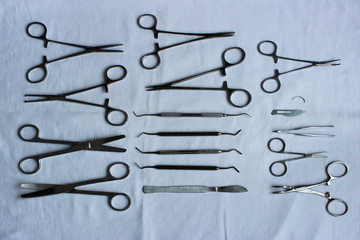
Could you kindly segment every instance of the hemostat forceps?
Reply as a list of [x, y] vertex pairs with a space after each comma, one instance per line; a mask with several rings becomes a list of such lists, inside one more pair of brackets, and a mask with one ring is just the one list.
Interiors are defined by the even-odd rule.
[[[161, 59], [159, 55], [159, 52], [175, 47], [193, 42], [202, 40], [215, 38], [230, 37], [234, 35], [234, 32], [229, 32], [207, 33], [188, 33], [180, 32], [166, 31], [157, 29], [157, 19], [154, 15], [148, 14], [144, 14], [138, 17], [137, 22], [138, 26], [143, 29], [152, 31], [156, 40], [159, 34], [169, 34], [178, 35], [195, 36], [199, 37], [187, 41], [179, 42], [171, 45], [160, 47], [158, 43], [155, 43], [154, 46], [155, 50], [152, 52], [144, 55], [140, 60], [140, 64], [143, 68], [148, 69], [154, 69], [158, 67], [161, 63]], [[152, 64], [146, 65], [145, 61], [147, 57], [152, 57], [155, 62]], [[152, 22], [147, 24], [141, 22], [141, 21], [146, 18]]]

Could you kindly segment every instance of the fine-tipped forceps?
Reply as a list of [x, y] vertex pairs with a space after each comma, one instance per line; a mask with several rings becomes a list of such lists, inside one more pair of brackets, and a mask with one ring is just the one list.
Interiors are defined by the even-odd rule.
[[[20, 187], [28, 189], [38, 190], [38, 191], [21, 195], [22, 198], [26, 198], [41, 197], [45, 196], [58, 194], [63, 193], [68, 193], [83, 194], [94, 195], [107, 196], [109, 205], [113, 210], [120, 211], [125, 211], [130, 207], [131, 203], [131, 199], [127, 194], [118, 192], [93, 191], [89, 190], [79, 190], [75, 187], [86, 185], [99, 183], [125, 179], [129, 175], [130, 171], [129, 167], [126, 163], [122, 162], [115, 162], [117, 163], [110, 164], [107, 169], [107, 173], [105, 177], [89, 180], [74, 183], [66, 184], [21, 184]], [[111, 169], [117, 168], [120, 166], [121, 168], [125, 168], [125, 172], [118, 177], [118, 174], [112, 173]], [[127, 200], [124, 205], [119, 207], [116, 199], [122, 197]]]
[[251, 117], [249, 114], [245, 113], [235, 114], [217, 113], [192, 113], [174, 112], [165, 112], [149, 114], [136, 114], [133, 110], [133, 114], [137, 117], [151, 116], [160, 117], [204, 117], [213, 118], [222, 117], [239, 116], [243, 115], [247, 116], [251, 118]]
[[200, 165], [163, 165], [145, 166], [140, 166], [136, 163], [135, 163], [138, 168], [140, 169], [151, 168], [161, 170], [195, 170], [212, 171], [229, 169], [233, 169], [237, 172], [239, 173], [239, 171], [235, 166], [223, 167], [214, 166]]
[[[159, 54], [159, 52], [175, 47], [193, 42], [202, 40], [215, 38], [230, 37], [234, 35], [234, 32], [229, 32], [207, 33], [188, 33], [180, 32], [166, 31], [157, 29], [157, 19], [154, 15], [148, 14], [144, 14], [138, 17], [137, 22], [138, 26], [143, 29], [152, 31], [156, 40], [159, 33], [164, 34], [182, 35], [191, 36], [197, 36], [199, 37], [186, 41], [180, 42], [171, 45], [160, 47], [158, 43], [155, 43], [154, 46], [155, 50], [154, 51], [144, 55], [140, 60], [140, 65], [144, 68], [149, 70], [157, 68], [160, 65], [161, 61]], [[154, 63], [148, 66], [145, 62], [147, 57], [151, 57]], [[141, 21], [146, 18], [151, 21], [147, 26]]]
[[[27, 81], [31, 83], [38, 83], [46, 79], [48, 73], [47, 68], [48, 64], [63, 60], [65, 59], [92, 53], [97, 52], [123, 52], [123, 50], [115, 50], [105, 49], [113, 47], [120, 46], [124, 44], [114, 44], [95, 46], [90, 46], [75, 44], [64, 42], [53, 40], [47, 38], [47, 29], [44, 23], [38, 22], [32, 22], [26, 26], [26, 32], [29, 37], [37, 39], [43, 41], [45, 49], [47, 47], [49, 42], [64, 45], [83, 49], [83, 50], [48, 61], [46, 56], [43, 56], [42, 63], [31, 68], [27, 71], [26, 76]], [[42, 72], [41, 76], [37, 79], [31, 79], [30, 75], [35, 69], [37, 73], [38, 72]], [[42, 30], [40, 34], [31, 33], [30, 29], [36, 27]]]
[[[348, 207], [347, 203], [343, 200], [342, 199], [334, 198], [331, 197], [329, 192], [324, 193], [313, 190], [311, 189], [319, 186], [326, 185], [330, 186], [331, 181], [343, 177], [347, 174], [349, 168], [348, 168], [347, 164], [341, 161], [334, 161], [327, 165], [326, 170], [327, 178], [325, 181], [318, 183], [309, 185], [291, 186], [272, 186], [272, 187], [276, 188], [280, 188], [284, 189], [280, 191], [275, 191], [272, 193], [277, 194], [281, 194], [295, 192], [313, 194], [318, 195], [320, 196], [328, 199], [328, 201], [326, 205], [326, 211], [331, 215], [336, 217], [345, 215], [348, 211]], [[335, 165], [340, 165], [344, 167], [344, 172], [340, 175], [331, 174], [330, 169], [330, 167]], [[339, 212], [338, 213], [332, 210], [330, 206], [333, 205], [334, 207], [334, 203], [339, 203], [343, 205], [344, 206], [343, 211]]]
[[[225, 91], [226, 93], [227, 100], [231, 105], [235, 107], [242, 108], [246, 106], [251, 102], [252, 96], [247, 90], [243, 89], [236, 89], [228, 88], [227, 81], [224, 81], [221, 88], [197, 87], [191, 87], [173, 86], [180, 83], [191, 80], [198, 77], [214, 72], [220, 71], [222, 76], [226, 76], [226, 68], [239, 64], [245, 59], [245, 54], [244, 50], [238, 47], [233, 47], [225, 50], [222, 54], [222, 58], [223, 66], [213, 69], [197, 74], [177, 80], [162, 84], [156, 85], [147, 86], [147, 91], [171, 90], [196, 90], [219, 91]], [[241, 55], [239, 60], [233, 63], [228, 62], [225, 57], [227, 53], [232, 50], [240, 51]], [[241, 92], [245, 94], [247, 99], [245, 103], [241, 105], [234, 103], [232, 99], [232, 95], [237, 92]]]
[[236, 149], [220, 150], [222, 149], [200, 149], [182, 150], [167, 150], [151, 151], [145, 152], [136, 147], [136, 150], [143, 154], [150, 154], [165, 155], [169, 155], [188, 154], [214, 154], [225, 153], [229, 152], [234, 151], [241, 155], [243, 154], [238, 150]]
[[[299, 155], [299, 157], [298, 157], [287, 159], [276, 161], [271, 164], [269, 168], [270, 172], [273, 176], [279, 177], [285, 175], [287, 171], [287, 167], [286, 162], [287, 162], [304, 159], [307, 158], [327, 158], [327, 156], [322, 155], [328, 152], [325, 151], [321, 152], [307, 153], [291, 152], [285, 151], [286, 144], [285, 143], [283, 139], [279, 138], [273, 138], [269, 140], [268, 145], [268, 149], [272, 152], [276, 153], [285, 154]], [[283, 171], [279, 173], [274, 172], [274, 166], [279, 164], [283, 166]], [[279, 150], [275, 149], [274, 145], [271, 144], [277, 141], [280, 143], [281, 147]]]
[[[68, 97], [79, 93], [91, 90], [96, 88], [103, 87], [107, 93], [108, 91], [108, 86], [113, 83], [117, 82], [125, 78], [127, 73], [126, 68], [120, 65], [113, 65], [105, 70], [104, 75], [105, 82], [94, 86], [74, 91], [66, 93], [54, 95], [55, 94], [25, 94], [25, 97], [36, 97], [37, 99], [27, 100], [23, 101], [27, 103], [34, 102], [57, 101], [62, 101], [75, 103], [104, 108], [105, 110], [105, 118], [106, 122], [114, 126], [121, 126], [125, 124], [128, 118], [128, 116], [126, 112], [120, 109], [109, 107], [109, 100], [107, 97], [103, 105], [69, 98]], [[116, 68], [122, 69], [122, 74], [117, 78], [109, 78], [109, 72]], [[110, 115], [116, 115], [113, 113], [121, 113], [118, 115], [124, 117], [118, 121], [114, 120], [110, 120]]]
[[[118, 135], [110, 137], [101, 138], [93, 140], [87, 141], [69, 141], [48, 139], [44, 139], [39, 137], [39, 129], [35, 125], [27, 124], [20, 127], [18, 131], [18, 136], [24, 141], [29, 142], [33, 142], [55, 144], [59, 144], [70, 145], [67, 148], [60, 150], [26, 157], [21, 160], [18, 165], [20, 171], [26, 174], [32, 174], [38, 172], [40, 169], [40, 163], [41, 159], [78, 151], [83, 150], [99, 151], [114, 152], [126, 152], [127, 149], [103, 145], [104, 144], [125, 138], [125, 135]], [[32, 169], [28, 169], [22, 165], [30, 161], [36, 165]], [[32, 136], [28, 136], [26, 133], [31, 134], [28, 132], [32, 132]]]
[[214, 136], [229, 135], [234, 136], [238, 135], [241, 131], [241, 129], [234, 133], [218, 132], [214, 131], [204, 132], [159, 132], [153, 133], [143, 132], [138, 135], [138, 137], [142, 136], [143, 135], [154, 135], [164, 137], [184, 137], [203, 136]]
[[[264, 92], [269, 93], [274, 93], [278, 91], [281, 87], [281, 83], [278, 76], [283, 75], [289, 73], [312, 67], [327, 66], [337, 66], [341, 64], [339, 63], [333, 63], [339, 61], [340, 59], [331, 60], [325, 61], [316, 61], [297, 59], [279, 56], [277, 54], [277, 46], [274, 41], [270, 41], [266, 40], [268, 41], [263, 41], [258, 44], [257, 47], [258, 52], [263, 55], [268, 56], [273, 58], [275, 64], [279, 59], [298, 62], [309, 63], [309, 65], [308, 65], [283, 72], [279, 72], [278, 68], [274, 70], [274, 75], [271, 77], [264, 79], [261, 83], [261, 88]], [[270, 81], [275, 82], [276, 86], [277, 87], [273, 90], [267, 90], [265, 86], [264, 86], [267, 81]], [[265, 44], [273, 46], [272, 47], [272, 51], [268, 52], [263, 51], [260, 47]]]
[[305, 133], [301, 133], [295, 132], [293, 131], [303, 130], [323, 128], [333, 128], [336, 126], [332, 125], [326, 125], [322, 126], [316, 126], [300, 127], [291, 129], [273, 130], [273, 132], [277, 133], [281, 133], [292, 134], [297, 136], [314, 137], [319, 137], [330, 138], [335, 137], [335, 135], [329, 134], [321, 134]]

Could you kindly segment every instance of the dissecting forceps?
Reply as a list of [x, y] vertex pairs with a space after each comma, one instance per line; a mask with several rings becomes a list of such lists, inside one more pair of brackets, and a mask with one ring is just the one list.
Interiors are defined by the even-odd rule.
[[[26, 76], [27, 80], [31, 83], [38, 83], [46, 79], [48, 73], [47, 69], [47, 65], [65, 59], [92, 53], [97, 52], [124, 52], [121, 50], [115, 50], [105, 49], [113, 47], [120, 46], [124, 44], [115, 44], [95, 46], [90, 46], [68, 43], [49, 39], [46, 37], [47, 33], [47, 28], [43, 23], [39, 22], [32, 22], [26, 26], [26, 31], [27, 35], [33, 38], [40, 40], [44, 42], [44, 47], [47, 48], [49, 42], [64, 45], [84, 49], [80, 51], [72, 54], [64, 56], [48, 61], [46, 56], [43, 56], [43, 61], [42, 63], [31, 68], [27, 71]], [[43, 72], [39, 79], [33, 80], [30, 77], [31, 72], [35, 70]], [[39, 34], [31, 34], [30, 28], [35, 26], [42, 29], [42, 32]]]
[[149, 186], [145, 185], [142, 190], [144, 194], [151, 193], [196, 193], [217, 192], [237, 193], [246, 192], [248, 190], [244, 187], [239, 185], [221, 186], [212, 187], [204, 186]]
[[290, 129], [277, 130], [273, 130], [273, 132], [277, 133], [281, 133], [292, 134], [298, 136], [315, 137], [319, 137], [330, 138], [335, 137], [335, 135], [329, 134], [321, 134], [303, 133], [298, 133], [293, 131], [304, 130], [322, 128], [333, 128], [336, 126], [332, 125], [325, 125], [323, 126], [315, 126], [301, 127]]

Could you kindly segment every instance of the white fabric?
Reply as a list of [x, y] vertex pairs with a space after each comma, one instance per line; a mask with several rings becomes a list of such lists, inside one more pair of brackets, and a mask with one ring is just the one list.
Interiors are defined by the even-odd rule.
[[[1, 0], [0, 5], [1, 73], [0, 162], [0, 239], [148, 239], [152, 240], [191, 239], [359, 239], [360, 210], [358, 184], [359, 166], [360, 117], [359, 72], [360, 2], [356, 0], [287, 1], [283, 0], [253, 1], [139, 1], [96, 1], [40, 0], [19, 1]], [[104, 176], [106, 167], [114, 161], [124, 161], [131, 166], [131, 175], [124, 180], [89, 186], [85, 189], [126, 192], [133, 199], [130, 210], [119, 213], [108, 208], [106, 197], [68, 194], [28, 199], [19, 198], [21, 194], [31, 192], [18, 187], [22, 183], [70, 183]], [[124, 133], [128, 137], [113, 144], [127, 148], [127, 153], [81, 151], [42, 160], [41, 170], [35, 175], [21, 174], [17, 167], [18, 161], [24, 157], [65, 147], [46, 144], [24, 142], [17, 137], [17, 129], [28, 122], [40, 128], [40, 137], [78, 141]], [[224, 81], [228, 81], [230, 87], [244, 88], [251, 92], [253, 99], [250, 105], [244, 109], [237, 109], [227, 104], [224, 92], [191, 92], [177, 91], [145, 92], [145, 86], [162, 83], [221, 66], [221, 54], [224, 49], [238, 45], [246, 51], [246, 59], [242, 64], [228, 69], [226, 78], [216, 72], [183, 85], [218, 87]], [[123, 64], [129, 72], [125, 80], [110, 86], [107, 95], [100, 89], [81, 94], [77, 98], [102, 104], [106, 97], [110, 97], [110, 106], [124, 110], [130, 115], [127, 124], [121, 127], [113, 127], [105, 122], [103, 109], [62, 102], [23, 103], [25, 93], [62, 93], [102, 83], [104, 68], [115, 64]], [[24, 28], [32, 21], [42, 21], [48, 28], [47, 38], [68, 42], [91, 45], [123, 43], [124, 53], [95, 53], [47, 65], [50, 74], [44, 82], [30, 85], [25, 79], [26, 70], [40, 62], [44, 54], [50, 59], [79, 50], [50, 43], [46, 50], [42, 42], [28, 37]], [[159, 68], [149, 71], [140, 67], [139, 60], [142, 55], [153, 50], [153, 44], [157, 42], [162, 46], [189, 38], [161, 35], [155, 41], [151, 32], [138, 28], [136, 18], [145, 12], [157, 16], [159, 29], [189, 32], [236, 31], [235, 37], [202, 41], [160, 52], [162, 62]], [[326, 199], [313, 195], [296, 193], [283, 195], [272, 195], [270, 186], [276, 184], [306, 184], [326, 180], [325, 165], [334, 160], [344, 160], [351, 168], [347, 176], [319, 190], [345, 200], [349, 206], [348, 214], [339, 218], [332, 217], [325, 211]], [[341, 59], [341, 66], [310, 69], [281, 76], [282, 89], [276, 94], [266, 94], [259, 89], [261, 80], [272, 75], [275, 68], [284, 71], [303, 64], [280, 61], [276, 66], [271, 58], [260, 55], [255, 48], [261, 40], [271, 40], [277, 42], [279, 55], [313, 60]], [[271, 162], [287, 157], [267, 150], [267, 141], [274, 136], [282, 136], [289, 151], [306, 152], [327, 151], [328, 159], [308, 159], [288, 164], [288, 172], [282, 179], [271, 176], [268, 169]], [[234, 184], [245, 186], [249, 192], [238, 194], [142, 194], [142, 185], [197, 185], [220, 186]], [[224, 149], [237, 148], [244, 153], [241, 157], [236, 154], [169, 156], [143, 155], [134, 150], [136, 146], [144, 150], [214, 148]], [[335, 129], [324, 132], [337, 134], [334, 139], [308, 138], [270, 133], [275, 128], [335, 124]], [[205, 118], [134, 118], [132, 111], [139, 113], [170, 112], [221, 112], [230, 113], [247, 112], [253, 117]], [[135, 161], [141, 165], [176, 164], [235, 166], [241, 170], [240, 175], [232, 170], [200, 172], [141, 170], [134, 166]], [[135, 137], [142, 131], [214, 131], [233, 132], [243, 129], [239, 136], [176, 138], [162, 138], [154, 136]], [[269, 115], [273, 108], [297, 108], [307, 110], [306, 114], [293, 118]], [[307, 99], [305, 104], [299, 99], [291, 100], [297, 94]]]

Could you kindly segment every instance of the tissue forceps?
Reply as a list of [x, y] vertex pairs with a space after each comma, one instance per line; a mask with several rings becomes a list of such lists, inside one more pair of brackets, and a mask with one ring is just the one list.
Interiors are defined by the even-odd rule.
[[273, 132], [277, 133], [281, 133], [292, 134], [298, 136], [315, 137], [321, 137], [330, 138], [335, 137], [335, 135], [329, 134], [321, 134], [303, 133], [298, 133], [293, 131], [312, 129], [323, 128], [333, 128], [336, 126], [332, 125], [325, 125], [323, 126], [315, 126], [301, 127], [290, 129], [277, 130], [273, 130]]
[[148, 168], [152, 168], [160, 170], [195, 170], [212, 171], [229, 169], [233, 169], [237, 172], [239, 173], [239, 171], [235, 166], [225, 167], [212, 166], [200, 165], [163, 165], [145, 166], [140, 166], [136, 163], [135, 163], [138, 168], [143, 169]]
[[[18, 135], [23, 141], [30, 142], [34, 142], [55, 144], [59, 144], [70, 145], [67, 148], [60, 150], [26, 157], [21, 160], [18, 165], [20, 171], [26, 174], [32, 174], [38, 172], [40, 169], [40, 163], [41, 159], [78, 151], [83, 150], [99, 151], [116, 152], [126, 152], [127, 149], [103, 145], [104, 144], [121, 139], [125, 138], [125, 135], [118, 135], [110, 137], [100, 138], [88, 141], [79, 141], [81, 142], [48, 139], [44, 139], [39, 137], [39, 129], [35, 125], [27, 124], [20, 127], [18, 131]], [[26, 168], [23, 168], [23, 164], [31, 159], [36, 165], [35, 165], [34, 169], [27, 170]], [[33, 132], [32, 136], [26, 136], [22, 131], [27, 128], [29, 130], [31, 129]]]
[[[109, 107], [109, 100], [107, 97], [105, 100], [104, 105], [68, 98], [69, 96], [101, 87], [103, 87], [107, 93], [108, 91], [108, 86], [113, 83], [123, 80], [127, 76], [127, 72], [126, 68], [120, 65], [113, 65], [105, 70], [104, 75], [105, 82], [94, 86], [74, 91], [66, 93], [56, 95], [44, 94], [25, 94], [25, 97], [37, 97], [37, 99], [23, 101], [27, 103], [33, 102], [56, 101], [60, 101], [69, 102], [87, 105], [96, 107], [100, 107], [105, 109], [105, 119], [108, 124], [115, 126], [121, 126], [125, 124], [128, 118], [128, 116], [126, 112], [120, 109]], [[117, 78], [110, 78], [108, 74], [113, 68], [121, 68], [122, 72], [121, 76]], [[118, 112], [124, 117], [122, 121], [119, 122], [111, 121], [109, 117], [111, 114], [117, 112]]]
[[[225, 91], [226, 93], [227, 100], [232, 106], [240, 108], [246, 107], [251, 101], [252, 97], [248, 91], [244, 89], [232, 89], [227, 87], [227, 81], [224, 81], [221, 88], [197, 87], [189, 87], [173, 86], [180, 83], [191, 80], [193, 79], [210, 73], [219, 71], [222, 76], [226, 76], [226, 68], [239, 64], [245, 59], [245, 54], [244, 50], [238, 47], [233, 47], [225, 50], [222, 54], [222, 58], [223, 66], [213, 69], [197, 74], [177, 80], [162, 84], [156, 85], [147, 86], [147, 91], [170, 90], [196, 90], [219, 91]], [[225, 56], [227, 52], [232, 50], [236, 50], [240, 52], [241, 56], [239, 60], [235, 62], [231, 62], [231, 63], [227, 61]], [[237, 92], [241, 92], [246, 95], [247, 101], [242, 105], [237, 104], [232, 101], [232, 95]]]
[[[23, 188], [38, 190], [38, 191], [26, 194], [21, 195], [22, 198], [28, 198], [39, 197], [58, 194], [63, 193], [70, 193], [83, 194], [94, 195], [107, 196], [109, 205], [113, 210], [120, 211], [125, 211], [130, 207], [131, 203], [131, 199], [127, 194], [118, 192], [93, 191], [87, 190], [79, 190], [75, 187], [92, 184], [124, 179], [128, 176], [130, 172], [130, 168], [126, 163], [122, 162], [115, 162], [117, 163], [110, 164], [107, 169], [107, 174], [105, 177], [84, 181], [68, 184], [21, 184], [20, 186]], [[122, 165], [126, 169], [125, 173], [120, 176], [116, 175], [111, 172], [111, 168], [115, 168], [116, 165]], [[126, 201], [126, 205], [123, 207], [118, 207], [114, 205], [113, 200], [118, 196], [125, 197]]]
[[239, 116], [243, 115], [247, 116], [251, 118], [251, 117], [249, 114], [245, 113], [235, 114], [217, 113], [192, 113], [174, 112], [163, 112], [151, 114], [136, 114], [133, 110], [133, 114], [137, 117], [151, 116], [162, 117], [206, 117], [211, 118], [222, 117]]
[[136, 147], [136, 150], [143, 154], [149, 154], [168, 155], [187, 154], [216, 154], [229, 152], [234, 151], [242, 155], [242, 154], [239, 150], [235, 149], [222, 150], [220, 149], [200, 149], [182, 150], [167, 150], [151, 151], [145, 152]]
[[[348, 170], [348, 166], [343, 162], [339, 161], [335, 161], [327, 165], [326, 170], [327, 178], [328, 179], [323, 182], [318, 183], [309, 185], [293, 186], [271, 186], [274, 188], [283, 188], [283, 190], [279, 191], [275, 191], [272, 193], [277, 194], [281, 194], [294, 192], [305, 193], [314, 194], [328, 199], [328, 201], [326, 205], [326, 211], [331, 215], [336, 217], [345, 215], [348, 211], [348, 207], [347, 203], [343, 200], [342, 199], [334, 198], [331, 197], [329, 192], [323, 193], [313, 190], [311, 189], [319, 186], [326, 185], [330, 186], [331, 181], [343, 177], [347, 174]], [[345, 168], [344, 173], [340, 175], [332, 175], [330, 172], [330, 167], [333, 165], [337, 165], [335, 164], [341, 165]], [[344, 206], [344, 210], [342, 212], [338, 213], [333, 212], [330, 207], [331, 203], [337, 203], [335, 202], [340, 203]]]
[[138, 135], [138, 137], [142, 136], [143, 135], [154, 135], [164, 137], [173, 137], [182, 136], [186, 137], [197, 136], [215, 136], [228, 135], [235, 136], [241, 132], [241, 129], [234, 133], [216, 132], [217, 131], [202, 132], [159, 132], [153, 133], [143, 132]]
[[[43, 41], [45, 49], [47, 47], [49, 42], [64, 45], [84, 49], [80, 51], [72, 54], [67, 55], [48, 61], [46, 56], [43, 56], [43, 61], [42, 63], [31, 68], [27, 71], [26, 76], [27, 81], [31, 83], [38, 83], [46, 79], [48, 73], [47, 68], [48, 64], [63, 60], [65, 59], [92, 53], [97, 52], [124, 52], [121, 50], [115, 50], [105, 49], [113, 47], [120, 46], [124, 44], [114, 44], [94, 46], [90, 46], [75, 44], [64, 42], [53, 40], [47, 38], [47, 29], [44, 23], [38, 22], [32, 22], [26, 26], [26, 32], [29, 37], [37, 39]], [[30, 77], [30, 73], [35, 70], [43, 72], [39, 79], [32, 80]], [[29, 29], [35, 26], [42, 29], [42, 32], [39, 34], [32, 34]]]
[[[271, 164], [269, 168], [270, 172], [273, 176], [279, 177], [285, 175], [287, 171], [287, 167], [286, 162], [304, 159], [307, 158], [328, 158], [325, 156], [321, 154], [323, 154], [328, 153], [325, 151], [321, 152], [307, 153], [289, 152], [285, 151], [286, 144], [285, 143], [283, 139], [279, 138], [273, 138], [269, 140], [268, 145], [268, 149], [272, 152], [276, 153], [285, 154], [299, 155], [299, 157], [298, 157], [287, 159], [276, 161]], [[273, 170], [273, 169], [275, 165], [279, 165], [279, 164], [283, 166], [284, 171], [278, 174]], [[271, 145], [272, 141], [273, 142], [278, 140], [281, 144], [281, 148], [278, 150], [274, 149]]]
[[[155, 43], [154, 46], [155, 50], [154, 51], [144, 55], [140, 60], [140, 65], [144, 68], [149, 70], [157, 68], [161, 64], [161, 60], [159, 52], [175, 47], [193, 42], [202, 40], [215, 38], [230, 37], [234, 35], [234, 32], [229, 32], [207, 33], [191, 33], [177, 32], [161, 30], [157, 29], [157, 19], [154, 15], [150, 14], [144, 14], [138, 17], [137, 22], [138, 26], [143, 29], [152, 31], [156, 40], [159, 33], [162, 34], [184, 35], [189, 36], [198, 36], [198, 38], [191, 39], [186, 41], [180, 42], [166, 46], [160, 47], [158, 43]], [[151, 65], [146, 66], [145, 61], [147, 57], [152, 57], [155, 62]], [[141, 24], [141, 20], [145, 18], [151, 19], [151, 23], [149, 26], [145, 26], [145, 24]]]
[[[339, 63], [333, 63], [339, 61], [340, 59], [331, 60], [325, 61], [316, 61], [297, 59], [279, 56], [277, 54], [277, 46], [275, 42], [267, 40], [268, 41], [263, 41], [258, 44], [257, 49], [260, 54], [267, 56], [272, 57], [274, 61], [274, 63], [277, 63], [279, 59], [298, 62], [309, 63], [309, 65], [308, 65], [283, 72], [279, 72], [278, 68], [274, 70], [274, 75], [263, 80], [260, 85], [262, 90], [267, 93], [274, 93], [278, 91], [281, 87], [281, 83], [279, 79], [279, 76], [289, 73], [312, 67], [325, 66], [337, 66], [341, 64]], [[275, 82], [276, 86], [277, 87], [273, 90], [267, 90], [264, 85], [269, 81]], [[260, 47], [265, 44], [270, 44], [272, 47], [272, 51], [268, 52], [264, 52]]]

